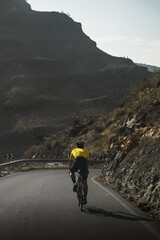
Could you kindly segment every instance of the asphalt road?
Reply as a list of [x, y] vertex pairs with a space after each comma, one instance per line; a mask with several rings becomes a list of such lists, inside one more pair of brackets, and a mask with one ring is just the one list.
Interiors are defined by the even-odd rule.
[[51, 240], [73, 240], [90, 240], [94, 239], [101, 240], [155, 240], [160, 239], [160, 225], [151, 219], [146, 213], [142, 212], [119, 196], [116, 192], [103, 186], [95, 181], [95, 176], [100, 175], [100, 170], [90, 170], [89, 183], [88, 203], [85, 207], [83, 213], [78, 206], [76, 195], [72, 191], [72, 184], [68, 174], [67, 170], [54, 169], [56, 170], [35, 170], [13, 174], [0, 179], [0, 240]]

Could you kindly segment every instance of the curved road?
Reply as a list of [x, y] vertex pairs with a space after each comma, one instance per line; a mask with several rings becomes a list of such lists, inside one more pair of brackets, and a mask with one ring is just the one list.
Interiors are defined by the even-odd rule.
[[89, 181], [89, 188], [88, 203], [82, 213], [77, 204], [76, 194], [72, 192], [72, 185], [67, 170], [54, 169], [56, 170], [37, 170], [13, 174], [0, 179], [0, 240], [51, 240], [61, 240], [66, 239], [73, 240], [91, 240], [95, 239], [100, 240], [150, 240], [155, 240], [160, 239], [160, 225], [154, 221], [146, 214], [127, 202], [114, 191], [96, 182], [94, 177], [100, 174], [101, 170], [90, 170]]

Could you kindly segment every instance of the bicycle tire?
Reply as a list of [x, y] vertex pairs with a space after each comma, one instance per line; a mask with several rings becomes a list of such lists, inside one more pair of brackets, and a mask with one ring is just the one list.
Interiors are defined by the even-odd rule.
[[79, 173], [77, 181], [77, 191], [78, 205], [80, 208], [82, 212], [83, 209], [83, 194], [82, 179], [80, 173]]

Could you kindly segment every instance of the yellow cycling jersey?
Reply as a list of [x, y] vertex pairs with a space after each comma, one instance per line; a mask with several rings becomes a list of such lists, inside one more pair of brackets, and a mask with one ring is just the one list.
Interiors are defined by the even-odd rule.
[[75, 158], [79, 157], [80, 156], [86, 158], [86, 160], [89, 160], [89, 154], [88, 150], [81, 148], [77, 148], [73, 149], [70, 155], [70, 161], [73, 162]]

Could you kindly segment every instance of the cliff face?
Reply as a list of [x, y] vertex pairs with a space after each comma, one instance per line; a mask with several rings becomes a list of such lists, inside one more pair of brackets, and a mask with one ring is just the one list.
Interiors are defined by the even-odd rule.
[[114, 117], [115, 119], [111, 126], [110, 130], [111, 134], [108, 143], [108, 148], [106, 154], [106, 162], [102, 172], [102, 178], [104, 182], [113, 187], [129, 200], [134, 202], [145, 211], [149, 211], [153, 216], [160, 220], [160, 120], [160, 91], [159, 86], [160, 78], [160, 74], [156, 74], [154, 78], [150, 81], [145, 80], [126, 100], [120, 107], [115, 110]]
[[94, 114], [105, 113], [112, 110], [119, 100], [126, 92], [129, 85], [137, 81], [148, 74], [147, 69], [135, 65], [130, 59], [118, 58], [109, 55], [103, 52], [96, 47], [96, 43], [83, 33], [81, 24], [73, 21], [70, 17], [65, 14], [56, 12], [39, 12], [33, 11], [28, 3], [24, 0], [1, 0], [0, 5], [0, 103], [1, 121], [0, 119], [1, 141], [2, 149], [8, 145], [8, 147], [14, 146], [13, 153], [17, 147], [24, 147], [33, 143], [39, 134], [53, 132], [60, 128], [71, 124], [73, 114], [84, 116]]

